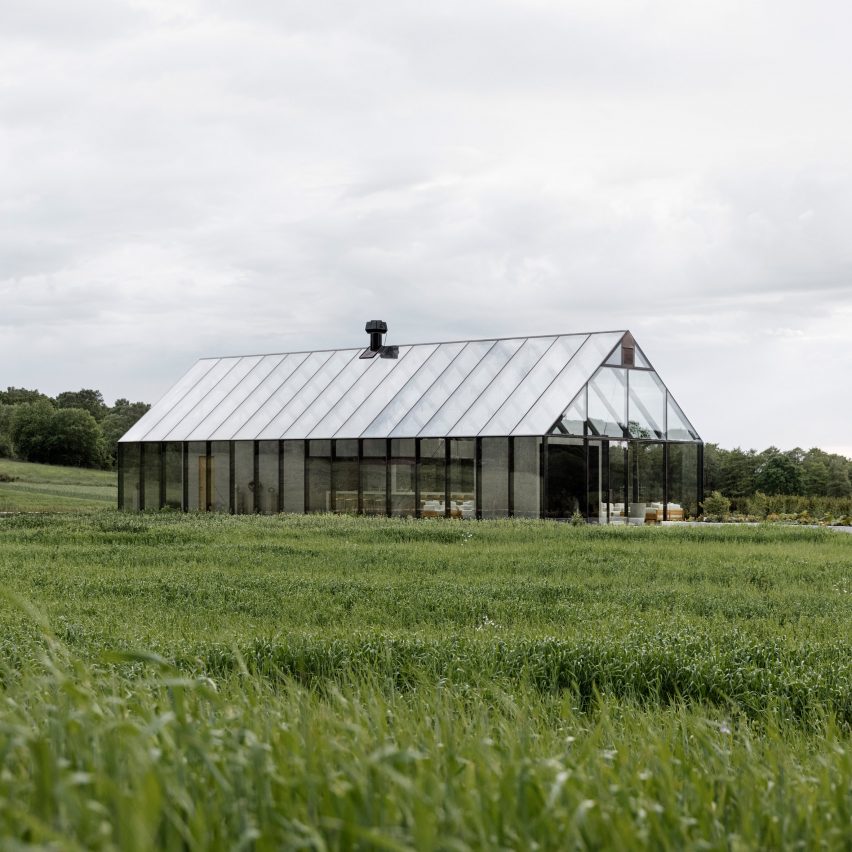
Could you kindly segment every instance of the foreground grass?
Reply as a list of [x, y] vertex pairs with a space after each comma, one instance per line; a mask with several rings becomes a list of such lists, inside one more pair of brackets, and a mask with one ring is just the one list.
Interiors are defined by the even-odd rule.
[[74, 512], [103, 509], [107, 506], [115, 506], [117, 501], [117, 485], [115, 472], [29, 463], [0, 459], [0, 474], [14, 481], [0, 481], [0, 512]]
[[576, 528], [544, 522], [421, 522], [333, 517], [283, 518], [106, 514], [0, 518], [0, 585], [13, 593], [0, 604], [3, 658], [0, 716], [0, 830], [9, 841], [90, 848], [577, 848], [849, 848], [852, 831], [852, 539], [825, 531], [766, 528], [636, 529]]

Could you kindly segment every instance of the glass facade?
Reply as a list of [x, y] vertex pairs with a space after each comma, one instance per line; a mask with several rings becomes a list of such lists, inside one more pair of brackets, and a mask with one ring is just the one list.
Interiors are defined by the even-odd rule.
[[568, 519], [579, 515], [594, 523], [642, 524], [695, 517], [703, 489], [703, 445], [698, 434], [628, 331], [398, 346], [392, 356], [362, 359], [361, 349], [200, 360], [121, 440], [118, 456], [119, 506], [127, 511], [169, 509], [263, 514], [321, 512], [459, 519], [514, 517]]

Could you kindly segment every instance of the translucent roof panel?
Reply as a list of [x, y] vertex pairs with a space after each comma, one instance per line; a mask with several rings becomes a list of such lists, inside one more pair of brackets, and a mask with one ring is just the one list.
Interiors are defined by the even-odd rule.
[[567, 400], [571, 400], [599, 366], [610, 350], [621, 339], [621, 332], [590, 334], [582, 345], [554, 379], [543, 391], [534, 404], [511, 432], [515, 435], [542, 435], [548, 433], [563, 409]]
[[[179, 441], [449, 437], [545, 435], [553, 430], [575, 432], [575, 422], [584, 417], [599, 431], [621, 435], [625, 420], [627, 372], [631, 383], [630, 419], [654, 436], [664, 432], [667, 414], [669, 439], [700, 440], [689, 423], [654, 374], [640, 370], [649, 362], [636, 347], [638, 370], [625, 371], [601, 366], [624, 335], [624, 331], [451, 342], [398, 346], [397, 357], [362, 358], [363, 349], [355, 349], [207, 359], [197, 362], [159, 402], [120, 440], [125, 441]], [[584, 388], [589, 384], [588, 411], [579, 410], [586, 400]]]

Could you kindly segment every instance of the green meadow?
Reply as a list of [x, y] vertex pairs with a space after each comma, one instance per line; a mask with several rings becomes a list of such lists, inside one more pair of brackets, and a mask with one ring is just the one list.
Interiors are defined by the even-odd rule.
[[99, 510], [115, 506], [117, 502], [116, 472], [40, 464], [0, 459], [0, 512], [75, 512]]
[[12, 515], [0, 518], [0, 611], [2, 658], [0, 708], [0, 834], [9, 848], [178, 849], [850, 849], [852, 839], [852, 537], [827, 530], [775, 527], [597, 528], [533, 521], [484, 522], [311, 516], [132, 515], [106, 510], [80, 514]]

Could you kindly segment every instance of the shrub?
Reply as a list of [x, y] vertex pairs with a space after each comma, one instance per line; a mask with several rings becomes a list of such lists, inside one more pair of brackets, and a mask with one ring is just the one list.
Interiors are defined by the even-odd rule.
[[713, 491], [705, 500], [702, 505], [705, 515], [707, 519], [720, 522], [726, 520], [730, 513], [731, 503], [730, 499], [724, 496], [718, 491]]

